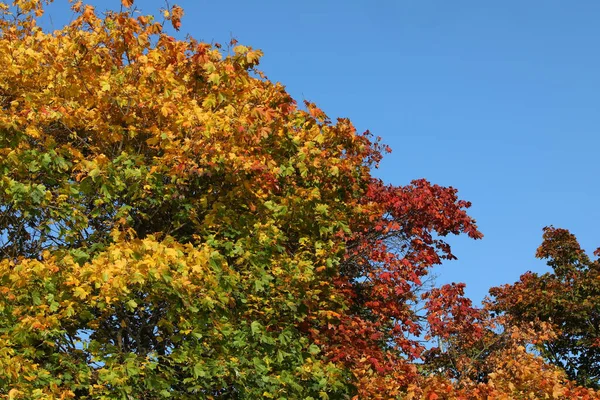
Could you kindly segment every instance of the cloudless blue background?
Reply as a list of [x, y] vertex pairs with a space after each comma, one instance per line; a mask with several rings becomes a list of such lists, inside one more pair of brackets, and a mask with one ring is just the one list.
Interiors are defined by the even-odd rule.
[[[552, 0], [461, 1], [395, 0], [216, 1], [178, 0], [185, 11], [180, 37], [188, 33], [197, 39], [226, 44], [231, 37], [265, 52], [260, 67], [271, 80], [282, 82], [295, 99], [315, 101], [330, 117], [349, 117], [360, 131], [371, 130], [394, 149], [375, 174], [391, 184], [402, 185], [422, 176], [435, 183], [457, 187], [462, 198], [473, 202], [470, 212], [486, 237], [479, 241], [451, 238], [458, 259], [437, 269], [438, 282], [466, 281], [468, 294], [478, 303], [492, 286], [515, 282], [524, 271], [547, 272], [546, 264], [533, 258], [545, 225], [569, 228], [589, 252], [600, 246], [598, 156], [600, 149], [600, 2], [592, 0], [572, 2]], [[64, 0], [57, 0], [50, 13], [56, 29], [70, 17]], [[135, 1], [145, 14], [157, 14], [165, 2], [158, 0]], [[120, 7], [119, 0], [94, 1], [99, 10]]]

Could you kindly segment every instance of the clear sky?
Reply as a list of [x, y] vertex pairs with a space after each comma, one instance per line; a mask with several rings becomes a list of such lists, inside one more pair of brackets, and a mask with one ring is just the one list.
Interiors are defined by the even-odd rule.
[[[439, 184], [457, 187], [461, 197], [474, 203], [471, 211], [485, 237], [481, 240], [451, 239], [458, 260], [437, 269], [439, 283], [458, 281], [467, 282], [467, 293], [476, 301], [481, 300], [491, 286], [513, 282], [527, 270], [546, 272], [546, 265], [533, 257], [540, 240], [543, 226], [550, 225], [570, 229], [590, 252], [600, 245], [600, 195], [598, 158], [600, 144], [600, 2], [596, 0], [461, 1], [397, 0], [212, 1], [178, 0], [185, 11], [180, 37], [187, 33], [202, 41], [227, 43], [231, 37], [266, 52], [260, 66], [270, 79], [282, 82], [297, 100], [314, 100], [330, 117], [349, 117], [360, 131], [368, 129], [394, 149], [375, 174], [390, 184], [401, 185], [422, 177]], [[57, 0], [50, 11], [56, 28], [69, 18], [64, 0]], [[145, 14], [156, 13], [166, 3], [160, 0], [135, 0]], [[120, 0], [92, 1], [100, 9], [120, 7]]]

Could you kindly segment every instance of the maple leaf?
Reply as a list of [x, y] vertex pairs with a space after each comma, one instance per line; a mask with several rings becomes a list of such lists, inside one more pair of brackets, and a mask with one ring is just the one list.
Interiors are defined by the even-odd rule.
[[174, 5], [171, 9], [170, 17], [172, 25], [178, 32], [181, 26], [181, 19], [183, 16], [184, 12], [182, 8], [176, 5]]

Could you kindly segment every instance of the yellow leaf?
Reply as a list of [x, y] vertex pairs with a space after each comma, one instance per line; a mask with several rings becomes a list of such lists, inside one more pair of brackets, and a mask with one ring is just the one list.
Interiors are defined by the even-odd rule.
[[79, 286], [80, 287], [76, 287], [74, 291], [74, 296], [79, 298], [83, 300], [84, 299], [86, 298], [88, 294], [83, 288]]
[[248, 48], [245, 46], [239, 45], [235, 47], [234, 46], [234, 50], [233, 48], [235, 54], [243, 54], [247, 52], [248, 52]]
[[33, 126], [28, 126], [25, 131], [27, 135], [28, 135], [34, 138], [39, 138], [40, 136], [40, 132], [37, 127]]
[[105, 92], [110, 90], [111, 88], [111, 86], [109, 82], [107, 81], [101, 81], [101, 91], [105, 91]]

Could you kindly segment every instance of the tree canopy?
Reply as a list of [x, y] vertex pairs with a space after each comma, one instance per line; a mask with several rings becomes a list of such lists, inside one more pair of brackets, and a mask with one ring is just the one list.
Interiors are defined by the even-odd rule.
[[[491, 289], [490, 293], [494, 296], [494, 300], [490, 305], [490, 309], [507, 314], [511, 319], [511, 323], [518, 324], [546, 321], [552, 325], [557, 335], [541, 342], [541, 353], [545, 359], [565, 370], [570, 378], [585, 386], [598, 388], [600, 384], [600, 261], [591, 259], [581, 248], [575, 236], [565, 229], [546, 227], [544, 231], [544, 240], [537, 252], [537, 257], [547, 260], [554, 272], [541, 275], [530, 272], [523, 275], [518, 283]], [[600, 256], [600, 248], [594, 254]]]
[[475, 239], [483, 237], [454, 188], [417, 180], [405, 186], [390, 186], [373, 177], [372, 170], [389, 149], [368, 132], [359, 134], [348, 119], [331, 120], [312, 102], [299, 106], [281, 84], [269, 81], [257, 68], [262, 52], [233, 41], [226, 46], [172, 38], [168, 29], [180, 29], [183, 10], [176, 5], [163, 10], [163, 22], [137, 11], [132, 0], [122, 0], [122, 10], [100, 13], [79, 1], [70, 3], [76, 17], [59, 31], [45, 32], [38, 23], [46, 1], [18, 0], [0, 3], [0, 397], [10, 399], [235, 399], [464, 398], [598, 398], [596, 392], [571, 382], [564, 373], [526, 348], [544, 339], [538, 325], [503, 325], [506, 320], [474, 306], [464, 296], [462, 284], [430, 288], [423, 284], [433, 266], [455, 257], [444, 237], [461, 233]]

